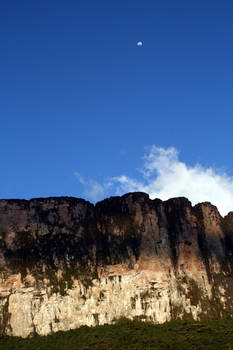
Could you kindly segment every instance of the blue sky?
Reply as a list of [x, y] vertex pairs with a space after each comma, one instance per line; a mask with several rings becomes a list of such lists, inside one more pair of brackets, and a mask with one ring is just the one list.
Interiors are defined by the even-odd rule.
[[[0, 64], [0, 145], [1, 153], [0, 198], [24, 198], [67, 195], [95, 200], [124, 191], [111, 180], [123, 175], [138, 182], [141, 175], [140, 171], [145, 165], [145, 159], [150, 153], [153, 146], [166, 151], [172, 147], [179, 151], [178, 160], [189, 169], [194, 169], [198, 163], [204, 172], [211, 168], [214, 176], [220, 173], [232, 186], [233, 166], [232, 148], [233, 112], [233, 1], [199, 0], [119, 1], [83, 1], [71, 0], [10, 1], [2, 0], [0, 4], [0, 43], [1, 47]], [[97, 196], [89, 196], [94, 184], [102, 187]], [[139, 40], [143, 41], [143, 47], [136, 46]]]

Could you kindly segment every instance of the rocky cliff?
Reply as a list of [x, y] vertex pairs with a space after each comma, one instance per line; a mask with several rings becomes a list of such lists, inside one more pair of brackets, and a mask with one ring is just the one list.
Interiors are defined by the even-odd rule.
[[164, 202], [157, 199], [151, 201], [146, 193], [130, 193], [120, 197], [113, 197], [93, 205], [81, 199], [67, 197], [53, 198], [41, 198], [29, 200], [0, 200], [0, 332], [25, 337], [35, 332], [42, 335], [61, 330], [73, 329], [84, 325], [93, 326], [98, 324], [111, 323], [120, 317], [135, 318], [161, 323], [173, 319], [191, 318], [195, 319], [233, 316], [233, 212], [222, 218], [216, 207], [207, 202], [194, 206], [185, 198], [175, 198]]

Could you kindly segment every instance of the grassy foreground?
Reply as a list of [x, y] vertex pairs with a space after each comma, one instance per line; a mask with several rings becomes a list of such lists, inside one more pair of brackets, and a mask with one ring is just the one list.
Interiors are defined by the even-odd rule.
[[160, 325], [154, 325], [147, 323], [136, 321], [122, 320], [114, 325], [107, 325], [90, 328], [86, 327], [82, 327], [79, 329], [66, 332], [60, 332], [47, 336], [37, 336], [26, 339], [16, 337], [0, 336], [0, 350], [98, 350], [111, 350], [115, 349], [128, 350], [147, 350], [151, 349], [166, 350], [172, 349], [173, 350], [197, 350], [201, 349], [210, 350], [233, 350], [233, 319], [215, 320], [207, 322], [171, 322]]

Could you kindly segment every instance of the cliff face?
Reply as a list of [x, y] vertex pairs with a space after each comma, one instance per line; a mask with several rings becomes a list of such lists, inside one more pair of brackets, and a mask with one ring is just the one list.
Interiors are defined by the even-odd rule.
[[113, 322], [120, 317], [135, 318], [161, 323], [173, 319], [216, 317], [233, 316], [233, 212], [222, 218], [215, 207], [209, 203], [202, 203], [192, 207], [190, 202], [185, 198], [176, 198], [166, 201], [150, 200], [146, 193], [131, 193], [120, 197], [113, 197], [93, 205], [81, 199], [67, 197], [25, 200], [0, 200], [0, 331], [10, 335], [27, 336], [35, 332], [44, 336], [53, 331], [73, 329], [85, 325], [90, 326]]

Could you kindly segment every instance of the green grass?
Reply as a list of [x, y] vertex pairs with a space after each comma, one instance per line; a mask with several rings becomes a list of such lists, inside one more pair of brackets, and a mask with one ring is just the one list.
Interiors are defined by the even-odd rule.
[[67, 332], [60, 332], [47, 336], [36, 336], [32, 338], [23, 339], [16, 337], [0, 336], [0, 350], [90, 350], [111, 350], [115, 349], [128, 350], [149, 350], [153, 349], [160, 350], [227, 350], [233, 350], [233, 319], [225, 320], [214, 320], [206, 322], [171, 322], [160, 325], [155, 325], [138, 321], [121, 320], [116, 325], [107, 325], [89, 328], [85, 327]]

